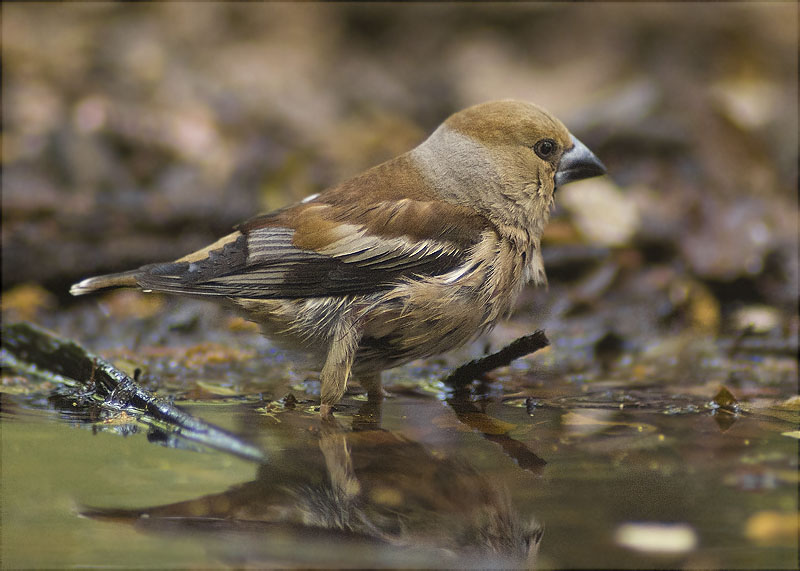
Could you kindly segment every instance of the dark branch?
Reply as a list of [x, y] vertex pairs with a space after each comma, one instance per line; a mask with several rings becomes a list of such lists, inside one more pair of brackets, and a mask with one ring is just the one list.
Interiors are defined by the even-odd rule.
[[469, 362], [457, 368], [447, 377], [442, 381], [447, 385], [456, 388], [460, 388], [465, 386], [489, 372], [495, 369], [508, 365], [516, 359], [528, 355], [549, 345], [549, 341], [543, 330], [538, 330], [533, 333], [519, 338], [499, 351], [478, 359]]

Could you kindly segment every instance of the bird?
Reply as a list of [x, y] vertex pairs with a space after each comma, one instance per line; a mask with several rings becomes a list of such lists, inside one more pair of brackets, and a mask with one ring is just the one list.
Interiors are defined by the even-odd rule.
[[417, 147], [299, 202], [246, 220], [216, 242], [171, 262], [149, 264], [130, 271], [88, 278], [71, 286], [71, 295], [81, 295], [108, 288], [137, 287], [144, 291], [212, 299], [232, 307], [257, 324], [276, 346], [305, 357], [310, 368], [320, 371], [320, 416], [330, 417], [352, 378], [361, 384], [372, 400], [382, 398], [381, 372], [419, 358], [437, 355], [467, 343], [510, 315], [517, 297], [526, 284], [545, 285], [546, 279], [540, 241], [554, 203], [555, 190], [570, 182], [606, 174], [605, 165], [552, 114], [532, 103], [512, 99], [480, 103], [452, 114]]
[[[235, 535], [280, 531], [281, 543], [319, 545], [335, 541], [355, 549], [357, 559], [349, 559], [350, 548], [336, 554], [322, 549], [313, 549], [316, 559], [303, 559], [304, 565], [324, 561], [328, 568], [337, 556], [335, 567], [348, 567], [357, 561], [360, 567], [372, 567], [370, 557], [378, 556], [385, 565], [387, 554], [396, 562], [405, 554], [414, 567], [455, 568], [534, 568], [545, 529], [535, 516], [515, 503], [506, 482], [496, 472], [482, 473], [464, 457], [414, 441], [404, 434], [389, 430], [354, 431], [323, 421], [318, 431], [297, 430], [297, 425], [283, 427], [294, 431], [292, 453], [282, 455], [281, 461], [261, 464], [253, 481], [241, 483], [225, 491], [173, 503], [135, 508], [93, 507], [82, 510], [82, 515], [93, 519], [135, 524], [140, 531], [163, 533], [165, 524], [174, 531], [207, 529]], [[274, 567], [276, 546], [265, 551], [244, 549], [233, 543], [238, 567]], [[255, 558], [260, 554], [269, 556], [269, 563]]]

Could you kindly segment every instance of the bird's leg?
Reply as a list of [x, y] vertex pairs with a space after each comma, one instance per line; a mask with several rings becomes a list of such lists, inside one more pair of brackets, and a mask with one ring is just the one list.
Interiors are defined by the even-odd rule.
[[381, 383], [381, 372], [366, 374], [360, 374], [355, 378], [359, 383], [368, 393], [368, 398], [354, 415], [353, 420], [352, 427], [354, 431], [373, 430], [380, 428], [381, 419], [382, 405], [384, 394]]
[[381, 402], [384, 396], [381, 380], [381, 372], [376, 372], [374, 373], [360, 374], [357, 376], [357, 380], [362, 387], [367, 391], [369, 401]]
[[345, 391], [352, 367], [361, 332], [352, 323], [350, 319], [342, 318], [339, 323], [334, 329], [325, 363], [320, 374], [321, 392], [320, 416], [325, 417], [331, 416], [333, 405], [339, 402]]
[[323, 418], [334, 418], [332, 413], [333, 407], [329, 404], [321, 403], [320, 408], [320, 416]]

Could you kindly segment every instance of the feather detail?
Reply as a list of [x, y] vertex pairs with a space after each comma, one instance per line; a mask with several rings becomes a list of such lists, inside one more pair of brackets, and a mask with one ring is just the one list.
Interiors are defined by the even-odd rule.
[[556, 119], [534, 105], [509, 100], [475, 106], [453, 115], [417, 148], [294, 205], [249, 219], [219, 241], [170, 263], [153, 264], [128, 272], [83, 280], [70, 289], [75, 296], [106, 287], [139, 285], [144, 290], [220, 298], [238, 306], [280, 345], [311, 354], [321, 370], [322, 413], [340, 399], [351, 373], [374, 379], [379, 371], [416, 358], [442, 353], [466, 342], [508, 315], [526, 282], [546, 283], [539, 242], [551, 208], [556, 185], [604, 173], [602, 163]]
[[173, 263], [152, 265], [141, 269], [136, 282], [144, 289], [191, 295], [241, 297], [252, 299], [290, 299], [310, 297], [365, 294], [392, 288], [400, 279], [437, 276], [457, 268], [469, 253], [450, 242], [433, 239], [413, 241], [403, 238], [385, 238], [369, 234], [365, 228], [353, 225], [340, 225], [347, 227], [345, 232], [337, 232], [338, 238], [331, 241], [322, 233], [317, 233], [316, 239], [328, 243], [316, 250], [296, 247], [298, 230], [282, 227], [263, 227], [244, 233], [238, 232], [238, 237], [222, 242], [222, 247], [216, 250], [205, 250], [205, 258], [192, 255]]
[[77, 296], [87, 294], [101, 289], [117, 287], [134, 287], [138, 285], [136, 279], [139, 274], [139, 270], [134, 270], [126, 272], [93, 277], [85, 279], [71, 286], [70, 291], [70, 295]]

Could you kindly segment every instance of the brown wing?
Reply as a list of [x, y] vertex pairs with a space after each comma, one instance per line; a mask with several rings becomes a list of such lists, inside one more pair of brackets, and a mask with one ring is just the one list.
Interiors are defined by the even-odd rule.
[[[455, 241], [445, 217], [438, 218], [438, 224], [425, 223], [432, 231], [428, 237], [420, 236], [417, 225], [417, 236], [376, 234], [365, 224], [358, 224], [359, 217], [327, 204], [309, 202], [290, 209], [251, 220], [235, 232], [211, 247], [172, 263], [144, 266], [136, 281], [143, 289], [193, 295], [241, 297], [254, 299], [315, 297], [365, 294], [389, 288], [404, 278], [415, 279], [443, 274], [464, 264], [470, 248], [480, 237], [479, 231]], [[420, 206], [406, 200], [399, 209], [393, 204], [376, 205], [374, 209], [393, 208], [399, 211]], [[336, 221], [344, 216], [349, 222]]]

